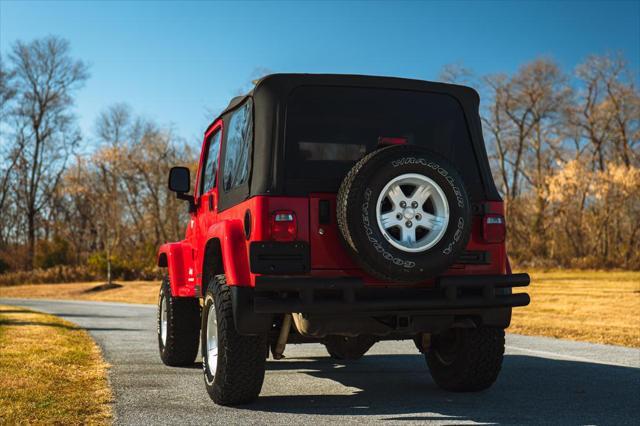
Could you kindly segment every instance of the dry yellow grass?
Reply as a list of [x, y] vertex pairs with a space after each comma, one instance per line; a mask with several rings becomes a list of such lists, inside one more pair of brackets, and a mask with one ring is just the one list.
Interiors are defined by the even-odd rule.
[[[527, 291], [533, 300], [528, 307], [515, 309], [510, 332], [532, 335], [538, 335], [636, 347], [640, 347], [640, 272], [580, 271], [529, 271], [532, 277], [532, 286], [518, 291]], [[95, 293], [84, 293], [88, 290], [99, 283], [50, 284], [24, 285], [0, 288], [0, 297], [19, 297], [93, 300], [155, 304], [160, 282], [138, 281], [121, 283], [124, 287]]]
[[109, 424], [111, 420], [110, 402], [112, 398], [107, 379], [107, 367], [96, 345], [86, 332], [69, 323], [54, 316], [11, 306], [0, 306], [0, 424]]
[[531, 335], [539, 335], [576, 340], [635, 347], [640, 347], [640, 272], [582, 271], [556, 271], [546, 272], [534, 271], [530, 273], [532, 280], [530, 287], [520, 290], [528, 292], [531, 296], [531, 303], [528, 307], [514, 309], [510, 332]]
[[97, 292], [88, 292], [86, 291], [102, 283], [91, 282], [77, 283], [53, 284], [30, 284], [14, 286], [0, 286], [0, 297], [25, 298], [65, 299], [76, 300], [103, 301], [133, 303], [152, 304], [157, 303], [158, 292], [160, 287], [160, 281], [133, 281], [129, 282], [118, 282], [123, 287]]

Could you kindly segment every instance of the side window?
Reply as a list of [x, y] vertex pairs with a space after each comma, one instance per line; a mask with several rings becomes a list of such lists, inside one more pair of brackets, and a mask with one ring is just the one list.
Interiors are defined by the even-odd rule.
[[223, 184], [225, 191], [232, 189], [247, 182], [249, 174], [249, 152], [253, 137], [252, 104], [251, 98], [244, 105], [233, 112], [229, 121], [226, 125], [227, 132], [224, 163], [224, 175]]
[[216, 186], [216, 174], [218, 167], [218, 157], [220, 146], [221, 133], [219, 129], [214, 134], [210, 136], [206, 155], [204, 161], [204, 166], [201, 183], [200, 194], [204, 194]]

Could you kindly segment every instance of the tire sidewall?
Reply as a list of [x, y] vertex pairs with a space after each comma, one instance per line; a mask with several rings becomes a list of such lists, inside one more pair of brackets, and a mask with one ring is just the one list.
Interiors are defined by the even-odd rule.
[[[207, 341], [206, 341], [208, 322], [208, 318], [211, 305], [215, 305], [215, 299], [211, 290], [208, 290], [205, 296], [204, 304], [202, 313], [201, 334], [201, 350], [203, 371], [206, 385], [208, 387], [212, 387], [214, 386], [218, 371], [217, 370], [215, 375], [212, 375], [207, 362]], [[217, 367], [219, 370], [220, 364], [220, 357], [222, 352], [220, 349], [220, 338], [218, 337], [219, 358]], [[216, 317], [218, 317], [217, 312], [216, 313]], [[219, 329], [217, 331], [219, 334]]]
[[[471, 227], [470, 214], [471, 210], [462, 178], [446, 160], [435, 154], [416, 147], [403, 146], [383, 149], [369, 160], [353, 183], [353, 187], [362, 188], [348, 197], [351, 206], [347, 212], [349, 224], [359, 224], [350, 228], [352, 242], [363, 261], [374, 265], [375, 269], [382, 269], [383, 274], [397, 279], [414, 281], [427, 278], [445, 269], [453, 263], [468, 242]], [[377, 204], [379, 195], [388, 182], [399, 175], [414, 173], [431, 178], [443, 190], [449, 205], [449, 219], [446, 232], [434, 246], [422, 252], [409, 252], [403, 251], [392, 245], [383, 235], [377, 221]]]
[[161, 356], [164, 356], [166, 347], [164, 343], [163, 345], [161, 334], [161, 321], [162, 299], [165, 298], [167, 306], [167, 340], [170, 335], [170, 330], [169, 328], [171, 323], [169, 315], [171, 315], [171, 311], [170, 307], [171, 299], [170, 291], [167, 293], [168, 281], [165, 277], [162, 282], [160, 289], [158, 298], [157, 311], [157, 334], [159, 349]]

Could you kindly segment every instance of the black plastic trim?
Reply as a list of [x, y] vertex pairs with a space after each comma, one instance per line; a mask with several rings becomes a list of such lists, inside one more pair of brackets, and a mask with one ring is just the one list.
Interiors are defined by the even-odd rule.
[[330, 202], [329, 200], [321, 199], [318, 206], [318, 216], [319, 224], [331, 224], [331, 213]]
[[251, 287], [230, 286], [233, 310], [234, 324], [238, 333], [245, 335], [256, 335], [265, 333], [269, 331], [273, 324], [273, 315], [256, 313], [253, 307], [253, 295], [254, 291]]
[[293, 242], [266, 242], [252, 242], [250, 245], [250, 268], [252, 273], [265, 274], [297, 274], [310, 272], [310, 251], [308, 243], [299, 241]]
[[491, 264], [491, 252], [485, 251], [463, 251], [460, 256], [456, 259], [455, 264], [462, 265], [486, 265]]
[[245, 211], [244, 222], [244, 230], [246, 239], [249, 240], [251, 235], [252, 227], [252, 218], [251, 211], [252, 210], [248, 209]]

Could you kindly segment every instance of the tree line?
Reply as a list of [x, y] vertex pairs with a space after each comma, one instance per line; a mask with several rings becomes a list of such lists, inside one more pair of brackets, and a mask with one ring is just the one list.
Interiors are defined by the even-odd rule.
[[[167, 171], [174, 164], [195, 164], [197, 153], [170, 128], [138, 115], [123, 103], [106, 107], [96, 118], [94, 135], [82, 135], [73, 112], [75, 96], [89, 77], [89, 66], [72, 55], [68, 41], [52, 36], [27, 42], [16, 41], [6, 59], [0, 56], [0, 271], [9, 281], [38, 279], [34, 272], [21, 275], [18, 271], [44, 270], [42, 280], [90, 279], [109, 274], [119, 278], [143, 278], [157, 275], [153, 261], [158, 244], [181, 238], [187, 214], [184, 207], [166, 188]], [[457, 64], [444, 67], [441, 80], [469, 84], [481, 92], [481, 115], [494, 178], [507, 207], [510, 255], [516, 263], [532, 265], [636, 269], [640, 267], [640, 96], [634, 75], [621, 55], [590, 56], [573, 71], [567, 72], [551, 59], [532, 60], [513, 73], [479, 76]]]
[[[43, 280], [93, 279], [111, 272], [118, 278], [148, 278], [156, 275], [153, 259], [158, 245], [166, 241], [178, 239], [183, 232], [187, 214], [184, 207], [166, 187], [168, 169], [175, 164], [194, 164], [195, 153], [171, 129], [137, 115], [125, 103], [108, 106], [96, 117], [95, 131], [90, 144], [82, 137], [73, 114], [74, 97], [90, 75], [86, 63], [72, 57], [68, 42], [54, 36], [26, 43], [16, 41], [6, 63], [0, 60], [0, 96], [2, 101], [0, 199], [0, 272], [55, 268], [55, 273], [41, 273]], [[36, 274], [21, 274], [18, 278], [39, 280]]]
[[572, 73], [566, 73], [552, 60], [543, 58], [527, 63], [512, 75], [502, 74], [479, 76], [460, 65], [451, 65], [443, 68], [442, 79], [453, 82], [465, 82], [477, 87], [482, 95], [481, 110], [484, 131], [495, 180], [506, 204], [510, 254], [521, 264], [601, 268], [616, 267], [638, 269], [640, 265], [640, 98], [635, 78], [622, 55], [589, 56]]

